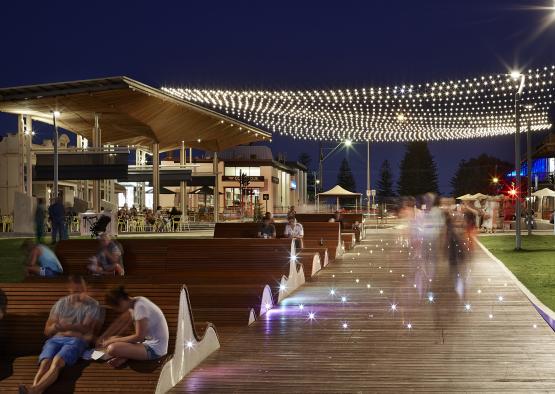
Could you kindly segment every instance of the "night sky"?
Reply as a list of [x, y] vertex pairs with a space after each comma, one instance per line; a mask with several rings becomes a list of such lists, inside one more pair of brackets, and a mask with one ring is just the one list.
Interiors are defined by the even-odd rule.
[[[122, 75], [156, 86], [169, 85], [202, 87], [276, 89], [313, 88], [345, 88], [459, 79], [493, 73], [501, 73], [514, 66], [531, 67], [555, 64], [555, 23], [542, 29], [543, 21], [553, 16], [553, 11], [546, 9], [554, 1], [536, 0], [522, 1], [500, 0], [369, 0], [365, 1], [303, 1], [287, 2], [238, 1], [76, 2], [9, 2], [2, 4], [1, 87]], [[484, 152], [511, 161], [514, 153], [512, 136], [492, 139], [429, 144], [439, 168], [441, 192], [450, 192], [449, 181], [459, 161]], [[366, 148], [361, 145], [346, 153], [339, 152], [325, 163], [325, 187], [333, 186], [340, 160], [347, 153], [361, 192], [365, 188]], [[375, 182], [382, 159], [389, 158], [396, 173], [404, 151], [403, 144], [381, 143], [372, 146], [372, 175]], [[316, 142], [291, 143], [289, 138], [276, 136], [272, 145], [273, 152], [287, 152], [288, 159], [294, 160], [302, 150], [312, 154], [315, 168], [318, 147]], [[0, 136], [16, 129], [16, 117], [0, 113]], [[50, 126], [37, 124], [40, 137], [50, 134]]]

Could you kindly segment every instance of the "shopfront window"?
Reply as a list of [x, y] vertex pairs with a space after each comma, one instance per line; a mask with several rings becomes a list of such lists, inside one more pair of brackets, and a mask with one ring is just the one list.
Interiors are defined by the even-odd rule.
[[260, 188], [244, 188], [241, 199], [241, 189], [238, 187], [225, 187], [225, 207], [230, 210], [240, 210], [242, 205], [244, 209], [244, 213], [247, 215], [251, 215], [254, 211], [255, 204], [256, 204], [260, 197]]
[[260, 167], [225, 167], [224, 174], [226, 176], [238, 176], [241, 174], [245, 174], [248, 176], [260, 176]]

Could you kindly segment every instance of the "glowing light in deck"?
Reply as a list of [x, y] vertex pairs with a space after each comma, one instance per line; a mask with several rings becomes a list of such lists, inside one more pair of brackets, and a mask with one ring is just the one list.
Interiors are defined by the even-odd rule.
[[470, 311], [471, 309], [471, 304], [468, 303], [464, 305], [464, 307], [466, 311]]
[[303, 304], [299, 304], [298, 307], [301, 311], [304, 309], [304, 305]]
[[195, 346], [194, 345], [193, 341], [189, 340], [186, 343], [186, 347], [187, 349], [191, 349]]
[[312, 321], [313, 320], [315, 320], [316, 316], [314, 312], [309, 312], [307, 318], [308, 316], [308, 319]]

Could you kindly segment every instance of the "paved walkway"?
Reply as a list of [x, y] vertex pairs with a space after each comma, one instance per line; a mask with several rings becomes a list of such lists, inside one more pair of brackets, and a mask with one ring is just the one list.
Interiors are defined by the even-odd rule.
[[[383, 230], [372, 235], [354, 250], [322, 271], [317, 278], [287, 299], [266, 318], [236, 333], [221, 332], [222, 348], [203, 363], [175, 388], [175, 392], [379, 392], [423, 391], [428, 392], [555, 391], [555, 335], [504, 271], [478, 248], [471, 263], [463, 270], [468, 274], [467, 287], [461, 299], [454, 290], [456, 275], [450, 274], [446, 262], [440, 262], [431, 283], [415, 277], [415, 263], [409, 255], [409, 249], [403, 247], [395, 230]], [[430, 284], [420, 299], [414, 282]]]

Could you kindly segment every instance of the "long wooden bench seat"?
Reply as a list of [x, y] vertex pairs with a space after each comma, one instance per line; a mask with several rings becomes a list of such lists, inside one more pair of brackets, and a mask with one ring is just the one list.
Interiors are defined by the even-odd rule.
[[342, 233], [341, 236], [345, 249], [346, 250], [350, 250], [355, 247], [356, 242], [356, 238], [354, 233]]
[[[122, 240], [126, 270], [125, 280], [154, 280], [161, 283], [185, 282], [191, 290], [193, 312], [196, 316], [201, 307], [195, 301], [200, 298], [196, 296], [198, 286], [214, 286], [213, 293], [225, 294], [215, 306], [203, 311], [202, 319], [206, 319], [219, 326], [241, 321], [240, 316], [246, 316], [241, 325], [252, 323], [252, 318], [265, 312], [264, 304], [282, 299], [302, 283], [293, 277], [302, 276], [291, 261], [291, 240], [249, 240], [225, 239], [221, 240], [209, 239], [194, 240], [190, 239], [176, 239], [174, 240]], [[72, 240], [61, 242], [56, 250], [67, 274], [85, 272], [85, 260], [96, 251], [96, 242], [91, 240]], [[319, 265], [313, 263], [314, 257], [319, 255], [313, 251], [312, 256], [306, 255], [300, 257], [297, 263], [306, 264], [309, 273], [313, 273], [313, 267]], [[248, 304], [242, 293], [249, 293]], [[269, 297], [263, 291], [268, 285]], [[235, 320], [221, 316], [236, 316]], [[204, 293], [209, 298], [210, 289]], [[243, 311], [235, 314], [234, 310]], [[268, 299], [262, 303], [264, 296]]]
[[[302, 223], [304, 230], [304, 237], [303, 242], [305, 247], [326, 247], [328, 250], [329, 258], [332, 259], [341, 254], [343, 246], [340, 234], [339, 223], [320, 222], [308, 222]], [[255, 238], [258, 231], [259, 224], [251, 222], [249, 223], [216, 223], [214, 233], [214, 238], [229, 238], [244, 237]], [[278, 237], [282, 237], [284, 232], [286, 223], [275, 223], [276, 230]]]
[[[284, 239], [267, 240], [261, 239], [185, 239], [151, 240], [120, 240], [124, 250], [123, 258], [127, 276], [138, 276], [156, 278], [160, 281], [173, 281], [177, 278], [189, 285], [200, 284], [209, 285], [224, 284], [250, 284], [261, 285], [270, 284], [277, 295], [283, 277], [295, 274], [290, 266], [290, 257], [295, 253], [290, 240]], [[56, 251], [67, 273], [86, 274], [86, 259], [96, 251], [96, 242], [89, 240], [72, 240], [59, 243]], [[305, 254], [297, 259], [299, 264], [308, 263], [307, 271], [312, 272], [314, 256]]]
[[[44, 326], [52, 306], [58, 299], [68, 294], [66, 283], [50, 281], [42, 283], [1, 283], [0, 287], [7, 300], [6, 314], [0, 322], [0, 361], [1, 365], [0, 376], [0, 391], [16, 392], [19, 383], [31, 383], [37, 370], [37, 358], [45, 339], [43, 332]], [[48, 392], [55, 393], [105, 391], [133, 393], [134, 392], [154, 392], [158, 383], [158, 379], [165, 359], [151, 362], [130, 362], [126, 368], [114, 370], [102, 362], [79, 361], [75, 366], [64, 369], [58, 381]], [[169, 353], [174, 351], [178, 321], [180, 301], [180, 286], [175, 284], [143, 284], [129, 283], [125, 285], [131, 295], [148, 297], [162, 309], [167, 319], [170, 332]], [[114, 283], [89, 283], [89, 294], [103, 304], [104, 294]], [[105, 328], [115, 317], [113, 312], [107, 309]]]
[[[360, 242], [361, 238], [364, 238], [365, 231], [364, 228], [365, 223], [363, 213], [341, 213], [341, 220], [342, 224], [341, 229], [342, 234], [345, 233], [351, 233], [355, 235], [356, 242]], [[335, 217], [333, 213], [301, 213], [296, 215], [297, 220], [303, 223], [310, 222], [328, 222]], [[358, 230], [354, 230], [353, 226], [358, 223]]]

